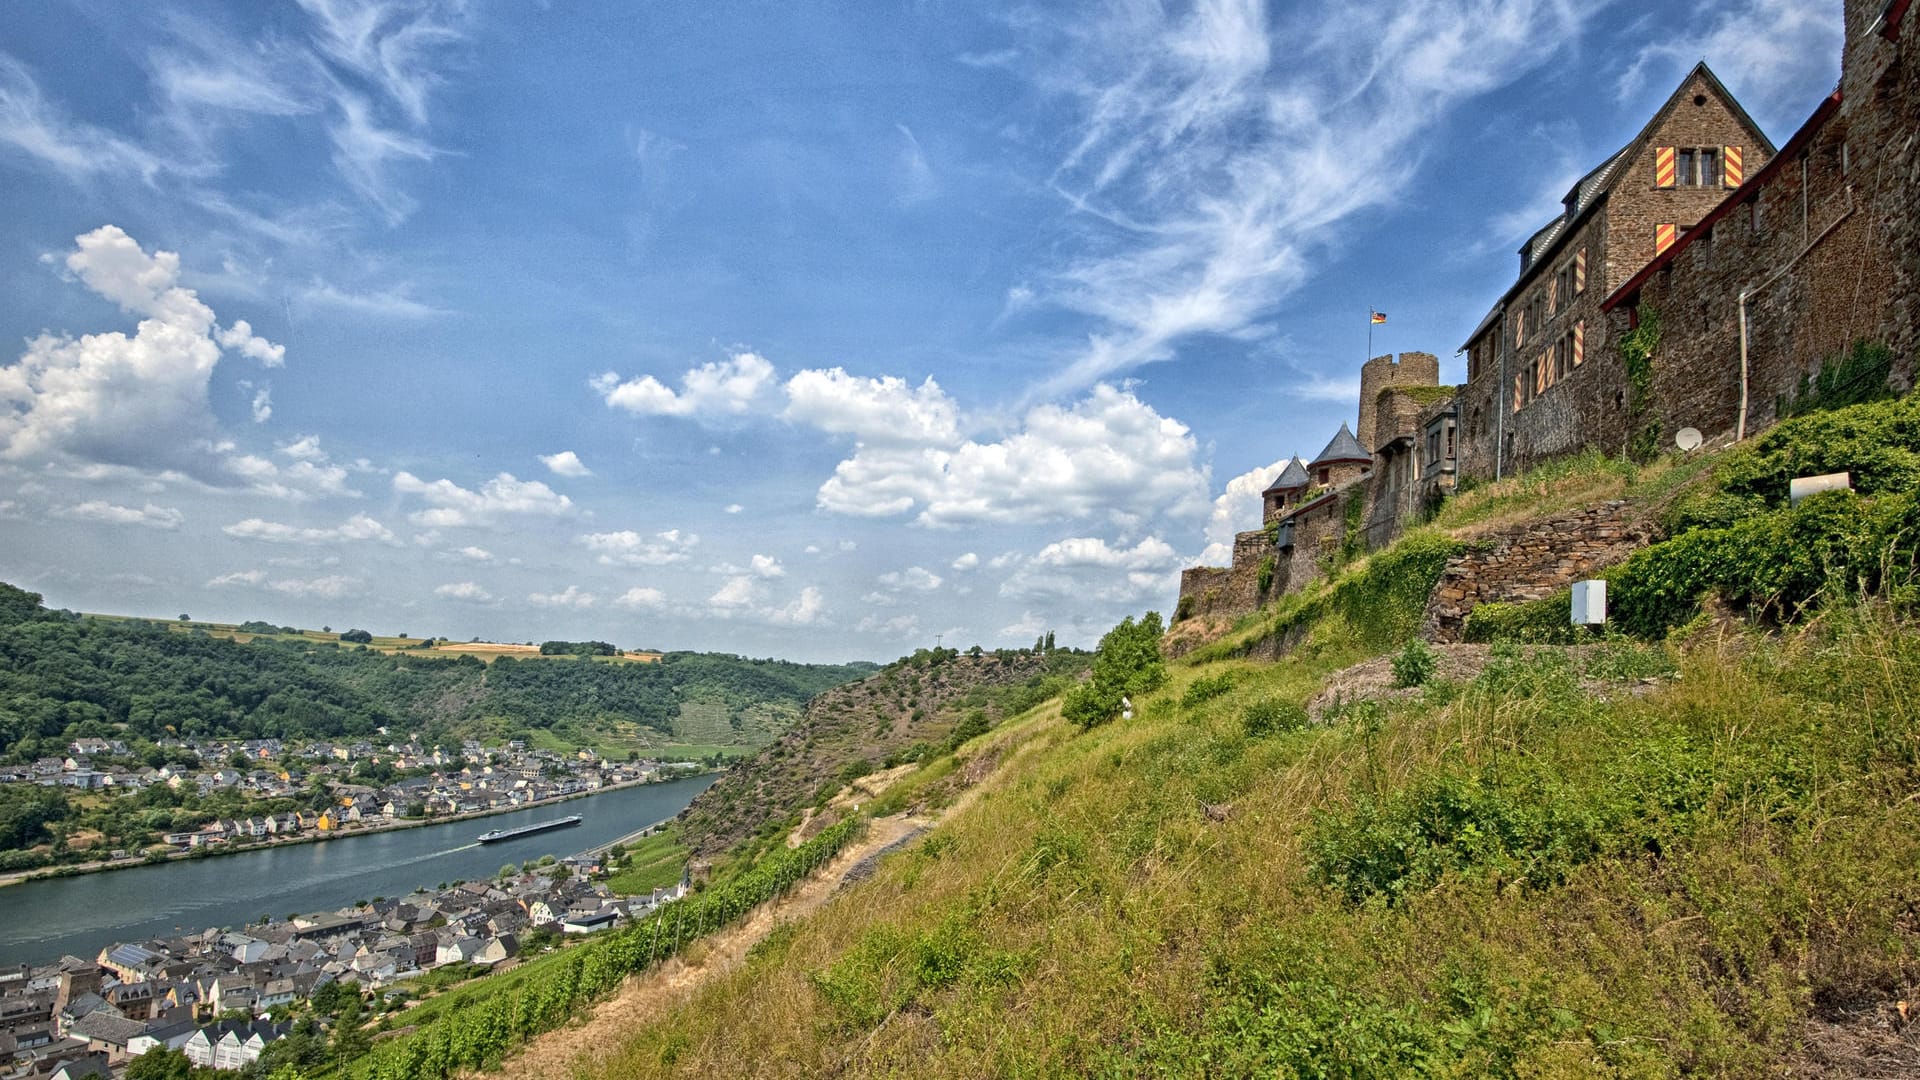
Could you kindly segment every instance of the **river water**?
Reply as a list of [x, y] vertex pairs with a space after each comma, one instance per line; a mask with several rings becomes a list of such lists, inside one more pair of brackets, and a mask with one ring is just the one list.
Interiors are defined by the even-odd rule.
[[[33, 881], [0, 888], [0, 964], [48, 963], [67, 953], [90, 959], [106, 944], [191, 933], [214, 926], [237, 927], [262, 918], [330, 910], [377, 896], [397, 897], [423, 887], [495, 876], [504, 864], [579, 853], [675, 815], [718, 778], [708, 775], [620, 789], [566, 802], [480, 818], [194, 860], [182, 860], [73, 877]], [[584, 818], [580, 825], [480, 846], [475, 838], [483, 832], [574, 815]]]

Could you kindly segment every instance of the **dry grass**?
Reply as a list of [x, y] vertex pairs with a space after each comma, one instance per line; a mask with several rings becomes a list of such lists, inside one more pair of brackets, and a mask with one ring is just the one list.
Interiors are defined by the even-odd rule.
[[[997, 743], [1018, 748], [996, 775], [920, 844], [669, 1007], [580, 1074], [584, 1077], [861, 1075], [982, 1076], [1287, 1073], [1249, 1064], [1269, 1024], [1310, 1022], [1311, 1011], [1229, 1013], [1292, 986], [1333, 988], [1351, 1037], [1339, 1053], [1362, 1053], [1367, 1017], [1402, 1017], [1437, 1039], [1466, 1038], [1449, 1075], [1782, 1075], [1826, 993], [1877, 1001], [1920, 973], [1920, 950], [1901, 913], [1920, 901], [1911, 868], [1920, 857], [1920, 801], [1905, 798], [1904, 766], [1877, 765], [1837, 731], [1870, 700], [1891, 725], [1911, 720], [1897, 695], [1920, 684], [1920, 647], [1905, 633], [1700, 650], [1683, 661], [1680, 677], [1641, 695], [1597, 701], [1576, 682], [1437, 691], [1378, 716], [1274, 738], [1247, 739], [1238, 722], [1247, 705], [1273, 696], [1304, 703], [1333, 671], [1302, 660], [1176, 668], [1172, 685], [1144, 700], [1137, 720], [1074, 735], [1049, 707], [995, 731]], [[1714, 796], [1660, 858], [1601, 858], [1577, 865], [1562, 885], [1535, 889], [1452, 875], [1394, 905], [1353, 905], [1311, 880], [1307, 845], [1320, 819], [1366, 797], [1409, 791], [1430, 776], [1536, 765], [1587, 795], [1665, 753], [1708, 776], [1739, 777], [1756, 760], [1784, 760], [1788, 787], [1802, 783], [1791, 761], [1816, 759], [1808, 789], [1731, 788]], [[1233, 675], [1232, 689], [1189, 708], [1178, 703], [1195, 676]], [[1395, 1076], [1394, 1067], [1357, 1058], [1341, 1076]], [[1229, 1014], [1247, 1031], [1218, 1037]], [[1864, 669], [1858, 687], [1832, 673]]]

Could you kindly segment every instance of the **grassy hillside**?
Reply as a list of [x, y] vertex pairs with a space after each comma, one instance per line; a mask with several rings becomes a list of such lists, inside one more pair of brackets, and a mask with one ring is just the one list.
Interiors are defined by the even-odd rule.
[[[1920, 406], [1902, 402], [1799, 420], [1732, 454], [1640, 469], [1592, 459], [1463, 497], [1430, 527], [1264, 613], [1173, 667], [1165, 687], [1136, 698], [1136, 717], [1079, 731], [1050, 704], [963, 747], [960, 761], [1005, 761], [982, 797], [815, 917], [773, 934], [740, 971], [718, 977], [587, 1075], [1273, 1075], [1290, 1077], [1911, 1075], [1920, 1070], [1920, 1042], [1905, 1023], [1920, 964], [1920, 639], [1909, 620], [1916, 597], [1911, 462], [1920, 462]], [[1613, 572], [1626, 635], [1576, 649], [1509, 643], [1454, 647], [1443, 665], [1404, 641], [1437, 551], [1469, 541], [1472, 526], [1580, 505], [1596, 493], [1660, 506], [1668, 538]], [[1851, 467], [1858, 491], [1785, 506], [1785, 477]], [[1353, 676], [1352, 665], [1376, 656], [1411, 687], [1391, 691]], [[1294, 651], [1277, 663], [1244, 655], [1284, 634]]]
[[[875, 770], [933, 758], [1005, 718], [1057, 693], [1087, 667], [1088, 656], [1068, 651], [1045, 653], [1011, 650], [973, 655], [950, 649], [922, 650], [864, 679], [826, 690], [809, 704], [804, 717], [758, 753], [736, 765], [682, 814], [675, 831], [694, 853], [710, 857], [728, 851], [748, 838], [784, 835], [805, 807], [820, 807], [844, 785]], [[831, 814], [809, 822], [811, 827], [825, 827]]]

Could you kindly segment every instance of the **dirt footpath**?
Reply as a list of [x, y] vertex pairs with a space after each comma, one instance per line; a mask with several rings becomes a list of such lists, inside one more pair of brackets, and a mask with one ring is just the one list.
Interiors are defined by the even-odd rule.
[[707, 981], [737, 969], [744, 961], [748, 950], [780, 924], [802, 918], [819, 908], [840, 888], [849, 871], [886, 848], [934, 824], [931, 819], [903, 814], [875, 819], [866, 835], [837, 854], [834, 859], [786, 896], [758, 907], [744, 922], [708, 936], [682, 956], [629, 980], [615, 995], [597, 1005], [588, 1020], [538, 1035], [505, 1063], [505, 1074], [532, 1080], [572, 1080], [580, 1066], [595, 1062], [622, 1044], [626, 1034], [684, 1000]]

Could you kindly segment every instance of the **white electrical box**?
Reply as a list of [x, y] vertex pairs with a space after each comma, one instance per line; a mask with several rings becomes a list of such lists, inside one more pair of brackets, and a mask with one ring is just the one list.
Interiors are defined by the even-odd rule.
[[1794, 478], [1790, 480], [1790, 505], [1796, 505], [1805, 498], [1818, 493], [1834, 490], [1851, 490], [1850, 473], [1842, 472], [1831, 474]]
[[1596, 579], [1575, 582], [1572, 586], [1571, 621], [1573, 625], [1600, 625], [1606, 622], [1606, 581]]

